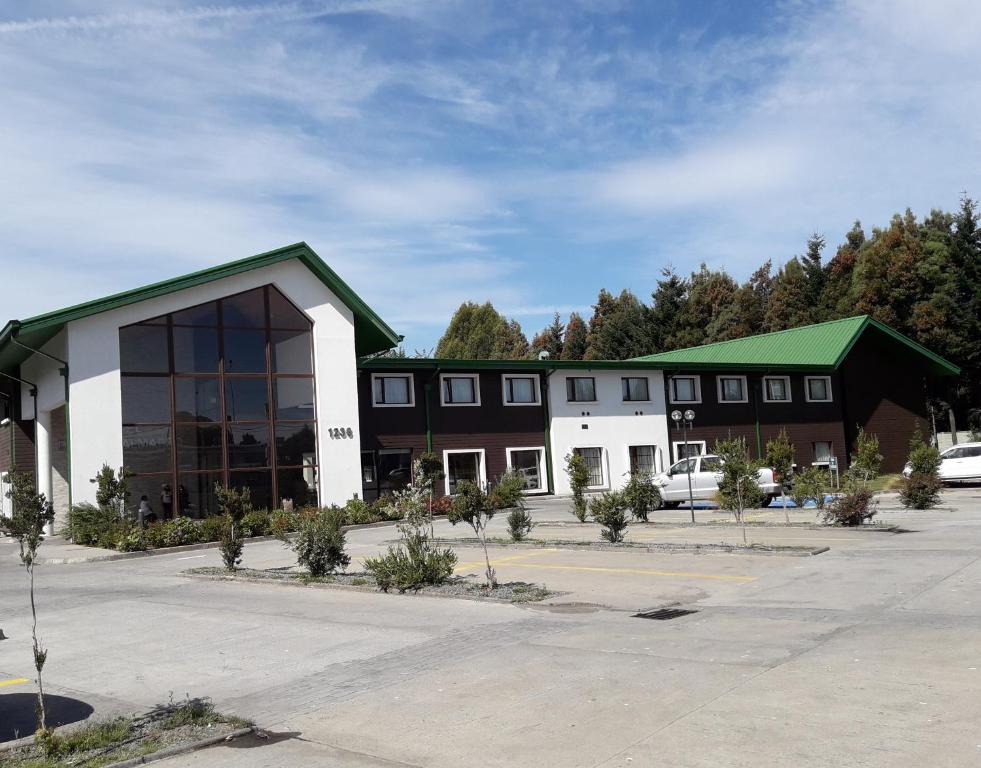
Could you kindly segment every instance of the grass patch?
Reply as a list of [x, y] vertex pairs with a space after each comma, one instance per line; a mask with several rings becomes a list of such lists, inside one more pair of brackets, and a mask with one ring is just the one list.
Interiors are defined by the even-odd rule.
[[247, 720], [218, 713], [207, 699], [186, 699], [182, 703], [161, 705], [145, 715], [134, 717], [117, 717], [89, 722], [56, 730], [48, 755], [37, 746], [32, 745], [0, 753], [0, 765], [9, 768], [97, 768], [127, 759], [150, 755], [164, 748], [197, 741], [210, 736], [227, 733], [252, 725]]

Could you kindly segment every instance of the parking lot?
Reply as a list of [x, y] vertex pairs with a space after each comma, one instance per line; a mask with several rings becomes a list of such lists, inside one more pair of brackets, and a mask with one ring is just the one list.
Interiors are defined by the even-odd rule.
[[[794, 526], [748, 526], [749, 540], [771, 546], [829, 547], [819, 556], [591, 548], [492, 546], [491, 557], [500, 579], [539, 582], [560, 593], [544, 603], [519, 606], [451, 599], [186, 579], [182, 569], [220, 562], [214, 549], [100, 563], [39, 566], [39, 623], [50, 654], [46, 675], [50, 692], [104, 712], [141, 710], [174, 696], [211, 696], [223, 711], [251, 718], [272, 734], [161, 763], [176, 766], [406, 765], [431, 766], [975, 765], [981, 756], [975, 725], [981, 720], [981, 562], [981, 488], [947, 491], [942, 510], [905, 513], [887, 496], [880, 519], [906, 532], [801, 527], [815, 518], [813, 510], [792, 511]], [[11, 723], [14, 698], [32, 692], [30, 658], [24, 579], [9, 543], [0, 545], [0, 617], [9, 640], [0, 642], [0, 723]], [[656, 525], [632, 527], [628, 541], [661, 544], [741, 543], [742, 532], [722, 513], [698, 510], [699, 526], [686, 527], [684, 509], [655, 515]], [[597, 528], [575, 523], [563, 501], [535, 504], [536, 537], [548, 540], [596, 540]], [[391, 527], [351, 531], [348, 549], [355, 559], [377, 552], [395, 535]], [[260, 568], [288, 565], [292, 557], [275, 541], [247, 545], [244, 565]], [[471, 545], [457, 547], [460, 573], [483, 573], [483, 551]], [[670, 604], [693, 612], [664, 622], [634, 614]], [[464, 537], [465, 530], [438, 523], [439, 536]], [[784, 512], [770, 509], [757, 522], [780, 522]], [[503, 534], [503, 521], [495, 521], [493, 535]]]

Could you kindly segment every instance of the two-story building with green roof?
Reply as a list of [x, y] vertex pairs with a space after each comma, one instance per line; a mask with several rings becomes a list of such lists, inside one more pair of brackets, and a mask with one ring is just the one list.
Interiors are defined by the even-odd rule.
[[30, 470], [61, 518], [72, 502], [95, 501], [93, 479], [103, 465], [128, 469], [134, 507], [144, 496], [157, 517], [209, 515], [215, 511], [213, 486], [250, 487], [256, 505], [343, 503], [354, 495], [377, 496], [406, 482], [413, 458], [426, 449], [437, 452], [446, 464], [445, 494], [466, 478], [488, 482], [509, 468], [526, 475], [530, 493], [566, 493], [564, 457], [573, 451], [586, 458], [593, 490], [621, 487], [632, 471], [660, 471], [683, 454], [683, 438], [669, 415], [676, 409], [693, 411], [690, 450], [710, 450], [717, 439], [741, 434], [756, 455], [784, 427], [795, 445], [797, 465], [826, 463], [834, 456], [845, 467], [859, 427], [879, 435], [886, 472], [901, 469], [912, 431], [927, 433], [926, 384], [930, 378], [956, 375], [958, 368], [877, 321], [865, 316], [622, 361], [463, 361], [372, 358], [401, 339], [309, 246], [302, 243], [6, 325], [0, 331], [0, 474]]

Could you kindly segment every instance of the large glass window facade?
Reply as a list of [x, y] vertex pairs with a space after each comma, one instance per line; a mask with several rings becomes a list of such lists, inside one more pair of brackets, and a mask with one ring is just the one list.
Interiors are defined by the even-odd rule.
[[130, 485], [134, 507], [144, 495], [158, 519], [182, 515], [200, 518], [217, 512], [213, 493], [214, 483], [251, 489], [254, 506], [272, 508], [288, 497], [297, 505], [317, 504], [317, 428], [314, 401], [312, 326], [310, 320], [273, 286], [265, 286], [120, 329], [124, 465], [135, 473]]

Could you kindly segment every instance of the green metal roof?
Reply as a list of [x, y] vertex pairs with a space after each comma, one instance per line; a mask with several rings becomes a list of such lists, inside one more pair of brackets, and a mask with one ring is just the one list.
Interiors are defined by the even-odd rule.
[[879, 333], [901, 345], [905, 351], [921, 356], [932, 374], [941, 376], [956, 375], [961, 371], [958, 367], [912, 340], [867, 315], [861, 315], [807, 326], [640, 357], [634, 359], [670, 368], [818, 370], [832, 371], [838, 368], [859, 338], [866, 332]]
[[39, 348], [63, 329], [67, 323], [104, 312], [173, 293], [293, 259], [297, 259], [306, 267], [352, 311], [354, 318], [356, 351], [359, 356], [386, 350], [396, 345], [402, 339], [305, 243], [301, 242], [282, 248], [103, 298], [18, 321], [10, 321], [0, 332], [0, 371], [12, 371], [31, 354], [13, 343], [13, 338], [29, 347]]
[[582, 370], [649, 370], [663, 368], [663, 365], [649, 363], [642, 360], [624, 360], [620, 361], [600, 360], [532, 360], [478, 359], [474, 360], [441, 358], [407, 358], [377, 357], [358, 361], [358, 368], [365, 370], [441, 370], [445, 371], [458, 370], [521, 370], [536, 371], [569, 369]]

